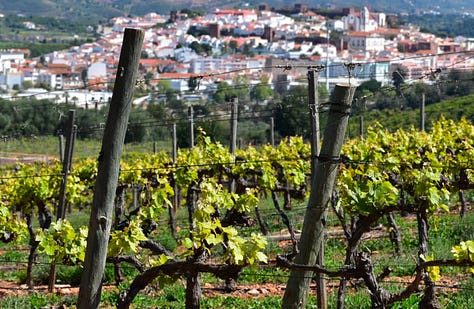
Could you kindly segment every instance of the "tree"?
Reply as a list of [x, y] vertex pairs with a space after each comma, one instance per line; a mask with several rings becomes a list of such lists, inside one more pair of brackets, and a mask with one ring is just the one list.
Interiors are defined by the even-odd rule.
[[84, 68], [81, 73], [81, 79], [83, 83], [84, 86], [87, 86], [88, 82], [88, 69], [86, 68]]
[[[151, 101], [147, 106], [146, 112], [155, 120], [155, 123], [165, 124], [168, 123], [171, 117], [171, 110], [165, 106], [163, 101], [159, 102], [155, 101]], [[169, 128], [167, 126], [163, 126], [152, 126], [147, 133], [147, 136], [149, 133], [149, 138], [153, 140], [159, 140], [168, 139], [170, 136]]]
[[270, 87], [266, 81], [261, 81], [261, 82], [254, 86], [250, 91], [250, 98], [256, 101], [258, 103], [257, 104], [268, 99], [272, 94], [273, 96], [273, 91]]
[[212, 47], [208, 44], [201, 44], [197, 41], [193, 41], [190, 45], [189, 47], [193, 50], [194, 50], [196, 54], [200, 55], [204, 55], [208, 56], [212, 55]]
[[247, 56], [249, 57], [253, 57], [254, 55], [254, 53], [252, 49], [252, 44], [249, 43], [251, 42], [248, 42], [243, 45], [243, 49], [242, 53]]
[[248, 77], [244, 75], [238, 75], [234, 77], [232, 81], [233, 87], [235, 91], [236, 97], [238, 98], [239, 102], [248, 102], [249, 100], [249, 90], [250, 81]]
[[[365, 99], [369, 97], [374, 95], [376, 93], [382, 88], [381, 83], [377, 81], [374, 79], [370, 79], [369, 81], [365, 81], [360, 84], [357, 88], [354, 95], [354, 99], [356, 100], [360, 100], [365, 103]], [[362, 107], [357, 105], [352, 107], [355, 109], [359, 109]], [[365, 104], [361, 104], [364, 106], [365, 108]]]
[[198, 41], [193, 41], [189, 46], [196, 54], [201, 55], [204, 51], [204, 50], [201, 45]]
[[200, 16], [204, 16], [206, 13], [206, 11], [202, 9], [190, 9], [186, 8], [179, 11], [183, 14], [185, 14], [189, 17], [187, 18], [194, 18]]
[[311, 133], [310, 126], [310, 118], [308, 115], [309, 106], [308, 108], [308, 91], [307, 86], [300, 86], [291, 87], [287, 95], [282, 97], [280, 104], [276, 108], [274, 113], [275, 129], [282, 136], [294, 136], [298, 135], [309, 139]]
[[190, 77], [188, 80], [188, 87], [190, 91], [195, 91], [199, 85], [199, 79], [196, 77]]
[[63, 94], [64, 100], [65, 98], [65, 103], [68, 104], [69, 104], [69, 96], [70, 96], [68, 91], [65, 91]]
[[76, 106], [78, 101], [79, 101], [78, 97], [74, 96], [71, 98], [71, 101], [74, 107], [75, 106]]
[[145, 76], [144, 77], [145, 81], [145, 85], [146, 85], [148, 89], [152, 88], [150, 81], [154, 78], [154, 74], [151, 72], [146, 72]]
[[159, 80], [158, 85], [158, 91], [161, 93], [165, 94], [172, 90], [172, 86], [170, 81], [168, 80]]
[[474, 86], [474, 72], [466, 72], [455, 70], [450, 70], [446, 79], [451, 82], [446, 84], [446, 94], [452, 96], [452, 95], [459, 96], [467, 95], [473, 92]]
[[229, 47], [231, 50], [231, 51], [235, 53], [238, 47], [238, 42], [234, 40], [231, 40], [229, 43]]
[[208, 44], [201, 44], [201, 46], [206, 56], [212, 56], [212, 46]]
[[370, 80], [362, 82], [357, 88], [355, 94], [354, 93], [354, 98], [359, 98], [364, 95], [369, 95], [374, 93], [380, 90], [381, 88], [381, 83], [374, 79], [370, 79]]
[[34, 86], [32, 81], [24, 81], [22, 86], [24, 90], [25, 89], [33, 88], [33, 86]]
[[407, 107], [415, 109], [419, 107], [421, 101], [422, 95], [427, 93], [427, 86], [424, 82], [420, 81], [416, 83], [411, 85], [410, 86], [410, 87], [405, 90], [404, 91], [403, 96], [405, 100], [405, 104]]
[[379, 109], [394, 109], [400, 106], [399, 100], [402, 98], [401, 97], [397, 95], [396, 91], [394, 91], [389, 88], [383, 88], [383, 91], [379, 93], [376, 95], [374, 108]]
[[400, 90], [400, 86], [405, 83], [405, 79], [407, 75], [407, 73], [405, 69], [404, 69], [400, 66], [398, 66], [392, 73], [392, 82], [394, 87], [396, 87], [397, 91], [397, 95]]
[[[144, 111], [138, 107], [136, 107], [131, 110], [131, 113], [129, 119], [129, 123], [127, 129], [125, 137], [125, 143], [140, 143], [146, 141], [150, 136], [148, 127], [150, 121], [149, 116], [150, 112], [148, 110]], [[166, 114], [163, 116], [166, 117]]]
[[50, 85], [44, 82], [38, 82], [40, 83], [36, 83], [35, 86], [37, 88], [42, 88], [47, 90], [50, 91], [51, 89]]
[[230, 48], [228, 43], [227, 42], [223, 42], [221, 45], [221, 54], [227, 54], [229, 50], [229, 48]]
[[[19, 136], [37, 134], [46, 135], [54, 133], [58, 120], [58, 114], [62, 112], [57, 110], [57, 106], [48, 100], [39, 100], [28, 98], [21, 98], [14, 102], [6, 101], [1, 101], [0, 103], [4, 116], [2, 122], [3, 126], [0, 126], [0, 132], [3, 134], [12, 136], [19, 135]], [[18, 106], [27, 106], [30, 108], [18, 108]]]
[[217, 104], [227, 102], [237, 97], [237, 94], [235, 88], [230, 86], [227, 82], [220, 82], [217, 87], [216, 91], [213, 95], [213, 99]]
[[397, 49], [400, 53], [404, 53], [407, 52], [406, 47], [405, 45], [401, 44], [397, 44]]

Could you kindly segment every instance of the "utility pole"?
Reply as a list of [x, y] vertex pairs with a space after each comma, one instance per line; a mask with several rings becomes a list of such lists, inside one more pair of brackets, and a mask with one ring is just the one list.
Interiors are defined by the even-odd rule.
[[112, 221], [112, 215], [120, 168], [120, 160], [122, 155], [126, 131], [136, 82], [141, 51], [145, 32], [140, 29], [126, 28], [124, 34], [124, 38], [117, 70], [114, 89], [106, 124], [100, 154], [98, 160], [98, 172], [94, 189], [94, 194], [90, 218], [86, 252], [77, 305], [77, 309], [94, 309], [99, 307], [101, 296], [101, 290]]
[[[324, 132], [324, 136], [318, 161], [312, 181], [310, 196], [305, 215], [301, 238], [299, 244], [299, 252], [296, 256], [295, 263], [310, 266], [315, 265], [323, 240], [325, 224], [325, 219], [333, 191], [339, 160], [340, 153], [344, 139], [352, 104], [353, 97], [356, 87], [350, 84], [335, 85], [333, 100], [329, 110], [327, 125]], [[287, 309], [299, 309], [306, 308], [307, 297], [309, 285], [311, 281], [313, 272], [307, 271], [292, 270], [286, 288], [282, 303], [282, 308]]]

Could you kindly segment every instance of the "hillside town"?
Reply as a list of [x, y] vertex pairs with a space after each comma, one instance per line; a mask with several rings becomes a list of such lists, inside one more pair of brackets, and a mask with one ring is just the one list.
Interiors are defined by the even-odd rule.
[[[322, 65], [319, 81], [330, 90], [337, 84], [351, 78], [353, 83], [374, 79], [385, 85], [392, 82], [391, 72], [401, 67], [406, 73], [405, 80], [410, 81], [422, 79], [427, 73], [442, 69], [473, 70], [474, 58], [466, 56], [465, 51], [474, 50], [474, 38], [457, 37], [453, 38], [440, 38], [432, 34], [420, 32], [416, 25], [396, 26], [398, 16], [381, 12], [373, 12], [367, 7], [360, 9], [346, 7], [333, 16], [321, 16], [300, 3], [291, 8], [276, 10], [262, 4], [256, 9], [217, 9], [202, 16], [189, 16], [181, 12], [173, 11], [167, 16], [151, 13], [141, 17], [117, 17], [110, 20], [109, 24], [95, 26], [94, 30], [101, 34], [97, 41], [50, 53], [38, 58], [30, 58], [28, 50], [4, 50], [0, 52], [0, 86], [4, 91], [2, 98], [12, 99], [23, 96], [35, 96], [40, 99], [50, 99], [60, 103], [69, 101], [79, 106], [107, 102], [110, 98], [125, 28], [147, 29], [140, 64], [140, 76], [152, 87], [156, 87], [160, 80], [169, 80], [172, 88], [182, 93], [184, 100], [200, 100], [207, 92], [201, 91], [197, 94], [186, 94], [189, 89], [188, 78], [206, 75], [214, 77], [202, 79], [198, 89], [212, 91], [220, 80], [232, 84], [232, 75], [225, 72], [240, 72], [248, 77], [251, 83], [259, 83], [264, 76], [271, 85], [284, 83], [287, 87], [300, 83], [309, 66]], [[351, 72], [347, 70], [346, 63], [357, 63], [357, 68]], [[25, 27], [34, 30], [35, 24], [27, 23]], [[46, 85], [48, 89], [38, 88], [37, 85]], [[26, 90], [24, 84], [35, 85]]]

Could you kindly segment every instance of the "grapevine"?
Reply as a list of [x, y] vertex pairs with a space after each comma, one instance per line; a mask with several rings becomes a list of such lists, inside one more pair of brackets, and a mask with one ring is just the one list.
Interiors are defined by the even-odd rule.
[[[165, 153], [149, 155], [131, 155], [122, 160], [116, 200], [114, 230], [109, 244], [108, 261], [118, 267], [122, 263], [130, 263], [141, 272], [124, 292], [120, 307], [127, 308], [144, 282], [175, 280], [182, 277], [191, 282], [202, 272], [210, 272], [223, 279], [236, 278], [243, 267], [267, 262], [264, 222], [260, 224], [261, 234], [250, 228], [254, 223], [253, 212], [258, 218], [258, 205], [263, 196], [271, 196], [276, 209], [293, 235], [293, 223], [289, 220], [284, 211], [291, 208], [291, 199], [305, 199], [307, 195], [311, 156], [310, 147], [299, 137], [286, 138], [275, 147], [268, 145], [238, 149], [234, 155], [222, 145], [213, 141], [202, 131], [196, 146], [191, 149], [180, 149], [175, 162]], [[344, 146], [333, 204], [348, 241], [345, 263], [349, 269], [359, 269], [361, 278], [368, 273], [362, 273], [362, 266], [372, 264], [359, 248], [363, 235], [383, 217], [389, 218], [397, 213], [406, 212], [417, 215], [419, 230], [419, 250], [416, 269], [417, 277], [407, 293], [383, 299], [382, 303], [391, 304], [415, 292], [414, 286], [424, 281], [427, 286], [439, 276], [442, 264], [429, 249], [427, 239], [430, 221], [436, 213], [449, 211], [453, 194], [473, 188], [474, 126], [465, 120], [458, 122], [443, 119], [433, 124], [431, 132], [420, 132], [414, 129], [390, 132], [379, 125], [369, 129], [364, 139], [349, 140]], [[46, 255], [52, 263], [60, 263], [81, 265], [85, 243], [85, 227], [72, 228], [68, 221], [53, 222], [52, 213], [57, 204], [61, 172], [60, 163], [20, 165], [15, 171], [6, 172], [1, 181], [3, 193], [0, 203], [0, 220], [4, 242], [29, 237], [31, 266], [37, 253]], [[69, 175], [67, 201], [74, 212], [90, 208], [98, 163], [93, 158], [76, 161]], [[168, 211], [171, 215], [175, 208], [187, 208], [189, 225], [176, 234], [177, 248], [170, 250], [157, 241], [157, 233]], [[473, 262], [472, 240], [466, 240], [452, 248], [455, 263], [466, 265]], [[34, 229], [32, 219], [37, 215], [39, 229]], [[284, 199], [284, 210], [279, 205], [279, 193]], [[174, 197], [179, 197], [177, 206], [172, 203]], [[181, 189], [175, 191], [174, 183]], [[236, 188], [230, 191], [232, 182]], [[344, 280], [355, 278], [348, 275]]]

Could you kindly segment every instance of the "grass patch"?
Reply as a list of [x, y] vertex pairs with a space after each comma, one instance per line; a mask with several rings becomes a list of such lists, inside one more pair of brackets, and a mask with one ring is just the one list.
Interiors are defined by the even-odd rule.
[[[59, 139], [55, 136], [40, 136], [33, 139], [25, 137], [25, 138], [12, 139], [7, 142], [0, 144], [0, 152], [11, 153], [10, 156], [15, 156], [15, 154], [31, 154], [42, 155], [59, 159]], [[102, 140], [80, 139], [75, 141], [73, 160], [77, 159], [90, 157], [94, 158], [99, 156]], [[125, 159], [135, 153], [153, 153], [154, 146], [154, 142], [145, 142], [143, 143], [128, 143], [124, 145], [123, 156]], [[171, 143], [168, 141], [159, 141], [155, 143], [157, 152], [164, 151], [171, 152]]]
[[77, 301], [77, 296], [73, 295], [60, 295], [52, 294], [35, 293], [27, 295], [13, 295], [5, 297], [0, 300], [0, 309], [25, 308], [43, 308], [53, 306], [65, 305], [67, 307], [74, 305]]

